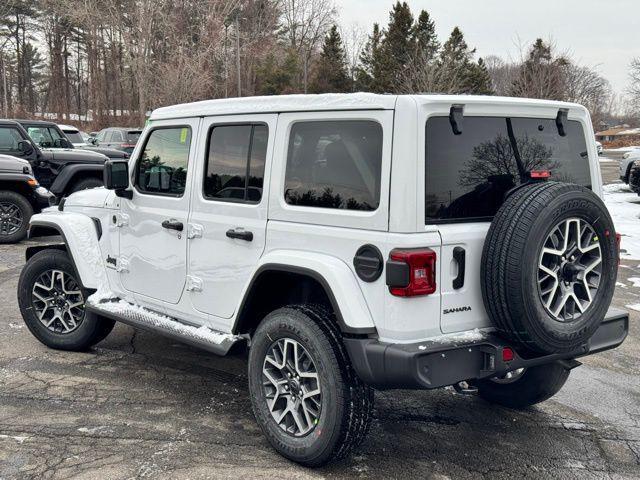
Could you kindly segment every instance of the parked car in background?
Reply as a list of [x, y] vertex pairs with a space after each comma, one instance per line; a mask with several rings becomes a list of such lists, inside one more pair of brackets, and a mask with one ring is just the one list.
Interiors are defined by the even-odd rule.
[[624, 154], [620, 162], [619, 169], [620, 179], [625, 183], [630, 184], [630, 175], [633, 165], [634, 161], [640, 159], [640, 147], [632, 147], [631, 146], [632, 150]]
[[28, 161], [9, 155], [0, 154], [0, 244], [19, 242], [26, 236], [32, 214], [40, 212], [42, 208], [48, 207], [52, 195], [46, 189], [39, 185], [33, 174], [32, 168]]
[[93, 141], [93, 145], [112, 148], [126, 152], [131, 154], [143, 130], [132, 128], [111, 127], [102, 130], [98, 133]]
[[26, 130], [33, 141], [42, 148], [57, 148], [72, 149], [76, 148], [86, 151], [90, 154], [95, 153], [104, 155], [112, 159], [123, 159], [128, 158], [129, 154], [120, 150], [98, 147], [87, 143], [82, 146], [77, 146], [74, 142], [80, 139], [79, 132], [77, 128], [70, 126], [65, 126], [69, 131], [73, 131], [72, 136], [73, 140], [68, 137], [66, 132], [53, 122], [37, 120], [17, 120]]
[[102, 179], [104, 163], [109, 158], [101, 153], [85, 150], [73, 149], [71, 143], [65, 137], [58, 134], [57, 129], [51, 129], [42, 125], [32, 128], [32, 134], [39, 139], [40, 143], [31, 138], [26, 129], [21, 123], [11, 120], [0, 120], [0, 153], [14, 156], [28, 161], [38, 182], [59, 198], [72, 192], [103, 185]]

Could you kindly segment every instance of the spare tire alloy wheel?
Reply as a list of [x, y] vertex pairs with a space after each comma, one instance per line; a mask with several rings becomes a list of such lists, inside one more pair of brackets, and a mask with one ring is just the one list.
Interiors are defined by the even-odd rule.
[[85, 302], [83, 294], [75, 278], [67, 272], [53, 269], [43, 272], [32, 286], [32, 305], [38, 319], [51, 332], [59, 334], [68, 334], [76, 330], [81, 324], [84, 318], [84, 310]]
[[5, 236], [12, 235], [19, 231], [22, 228], [24, 220], [21, 210], [17, 204], [9, 202], [0, 202], [0, 234]]
[[541, 300], [546, 310], [552, 317], [561, 322], [570, 322], [580, 317], [591, 305], [598, 292], [602, 270], [602, 254], [598, 237], [590, 223], [580, 218], [570, 218], [561, 221], [553, 227], [547, 237], [541, 252], [538, 268], [538, 287]]
[[282, 338], [277, 340], [270, 346], [263, 365], [264, 394], [272, 417], [281, 429], [288, 433], [297, 437], [303, 436], [311, 432], [317, 424], [321, 414], [321, 391], [319, 379], [315, 363], [305, 348], [297, 341], [291, 338]]

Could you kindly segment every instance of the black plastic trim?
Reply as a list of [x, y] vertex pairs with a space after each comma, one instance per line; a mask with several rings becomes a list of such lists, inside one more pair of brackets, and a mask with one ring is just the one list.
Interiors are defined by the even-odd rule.
[[96, 231], [98, 240], [100, 240], [103, 232], [101, 223], [100, 219], [93, 217], [91, 217], [92, 220], [94, 224]]
[[450, 109], [449, 119], [454, 135], [461, 135], [463, 131], [463, 115], [464, 105], [452, 105]]
[[564, 108], [559, 109], [555, 120], [559, 135], [563, 137], [567, 136], [566, 129], [566, 124], [568, 120], [568, 114], [569, 110]]
[[462, 288], [464, 286], [465, 274], [465, 265], [466, 253], [465, 249], [459, 246], [455, 246], [453, 250], [453, 259], [457, 262], [458, 266], [458, 274], [454, 280], [452, 285], [455, 290]]
[[512, 361], [506, 362], [502, 360], [502, 349], [509, 346], [515, 353], [515, 348], [495, 333], [489, 333], [482, 340], [474, 342], [444, 343], [440, 340], [410, 344], [395, 344], [387, 343], [371, 338], [344, 338], [343, 340], [354, 369], [363, 382], [380, 389], [400, 388], [407, 389], [433, 389], [455, 384], [461, 381], [494, 377], [519, 368], [526, 368], [561, 361], [576, 366], [572, 361], [577, 358], [614, 348], [620, 345], [627, 336], [629, 327], [629, 316], [627, 312], [618, 309], [610, 308], [597, 331], [584, 345], [572, 352], [524, 358], [516, 353]]
[[104, 168], [104, 164], [98, 164], [78, 163], [76, 164], [68, 164], [64, 166], [53, 182], [49, 189], [55, 195], [59, 196], [65, 192], [69, 186], [79, 173], [90, 173], [92, 174], [98, 172], [102, 173]]
[[360, 247], [355, 254], [353, 261], [354, 268], [357, 275], [362, 281], [370, 283], [374, 282], [379, 279], [382, 274], [384, 267], [384, 260], [381, 252], [375, 245], [367, 244]]
[[369, 335], [378, 334], [375, 327], [356, 328], [348, 326], [345, 322], [336, 299], [329, 284], [323, 276], [316, 271], [303, 267], [272, 263], [261, 266], [255, 273], [248, 287], [238, 310], [238, 314], [235, 321], [232, 331], [234, 334], [243, 333], [237, 331], [238, 327], [238, 322], [251, 295], [255, 283], [263, 273], [270, 271], [275, 271], [305, 275], [317, 281], [324, 289], [335, 313], [337, 322], [342, 332], [355, 335]]
[[410, 266], [405, 262], [389, 259], [386, 261], [386, 285], [390, 287], [404, 288], [408, 286], [410, 282]]

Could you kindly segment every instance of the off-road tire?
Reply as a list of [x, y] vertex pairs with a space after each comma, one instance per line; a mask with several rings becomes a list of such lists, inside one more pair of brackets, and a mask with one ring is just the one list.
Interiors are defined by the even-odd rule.
[[[32, 298], [32, 290], [34, 284], [42, 273], [50, 269], [60, 270], [73, 277], [79, 285], [79, 280], [73, 264], [66, 252], [55, 249], [45, 249], [31, 257], [21, 272], [18, 285], [18, 300], [23, 320], [30, 331], [40, 342], [53, 349], [76, 351], [83, 351], [103, 340], [111, 331], [115, 325], [114, 321], [85, 311], [83, 321], [76, 330], [63, 334], [53, 332], [46, 328], [37, 317], [33, 307]], [[92, 292], [80, 287], [85, 301]]]
[[555, 395], [564, 385], [569, 375], [570, 371], [558, 363], [553, 363], [529, 368], [516, 380], [511, 383], [498, 383], [490, 379], [479, 380], [476, 384], [478, 391], [478, 396], [491, 403], [515, 409], [521, 409], [544, 401]]
[[[249, 356], [249, 385], [253, 411], [259, 425], [272, 446], [286, 458], [306, 466], [315, 467], [348, 455], [361, 444], [368, 431], [372, 415], [374, 398], [372, 389], [363, 383], [354, 372], [342, 342], [333, 314], [321, 305], [292, 305], [273, 311], [264, 318], [253, 336]], [[269, 412], [263, 388], [263, 364], [270, 346], [280, 338], [292, 338], [301, 344], [309, 353], [316, 364], [322, 393], [322, 408], [316, 427], [303, 437], [296, 437], [281, 429]]]
[[[494, 218], [485, 241], [481, 264], [481, 285], [484, 304], [493, 324], [502, 335], [524, 351], [547, 354], [573, 352], [579, 349], [595, 331], [604, 317], [612, 299], [617, 271], [617, 250], [614, 225], [605, 206], [600, 198], [587, 188], [573, 184], [554, 182], [543, 182], [523, 186], [508, 197]], [[538, 291], [538, 264], [543, 245], [551, 230], [561, 221], [569, 218], [580, 218], [590, 223], [598, 237], [601, 249], [602, 265], [600, 284], [591, 304], [581, 316], [574, 321], [564, 323], [556, 320], [545, 309]]]
[[31, 203], [22, 195], [12, 191], [0, 190], [0, 202], [12, 204], [18, 208], [22, 216], [22, 223], [19, 229], [13, 233], [4, 235], [0, 233], [0, 244], [17, 243], [27, 236], [29, 225], [29, 221], [34, 212]]
[[102, 180], [92, 177], [82, 179], [75, 183], [71, 188], [69, 193], [73, 193], [79, 191], [99, 187], [104, 185]]

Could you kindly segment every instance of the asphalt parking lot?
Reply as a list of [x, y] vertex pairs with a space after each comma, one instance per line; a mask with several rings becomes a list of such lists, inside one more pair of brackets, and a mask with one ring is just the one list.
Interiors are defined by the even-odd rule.
[[[223, 359], [147, 332], [119, 325], [109, 337], [89, 352], [74, 353], [49, 350], [35, 340], [24, 326], [14, 297], [26, 247], [37, 242], [30, 241], [0, 249], [0, 478], [260, 478], [540, 478], [639, 478], [640, 474], [640, 312], [631, 310], [631, 333], [621, 348], [584, 359], [584, 365], [573, 371], [564, 389], [551, 400], [522, 412], [492, 406], [475, 397], [457, 394], [451, 389], [436, 391], [395, 391], [376, 393], [375, 419], [370, 434], [360, 453], [350, 459], [319, 470], [307, 470], [283, 459], [271, 449], [252, 418], [246, 382], [246, 358], [242, 352]], [[622, 261], [614, 302], [617, 307], [640, 303], [640, 261]], [[617, 162], [602, 163], [605, 182], [617, 178]]]

